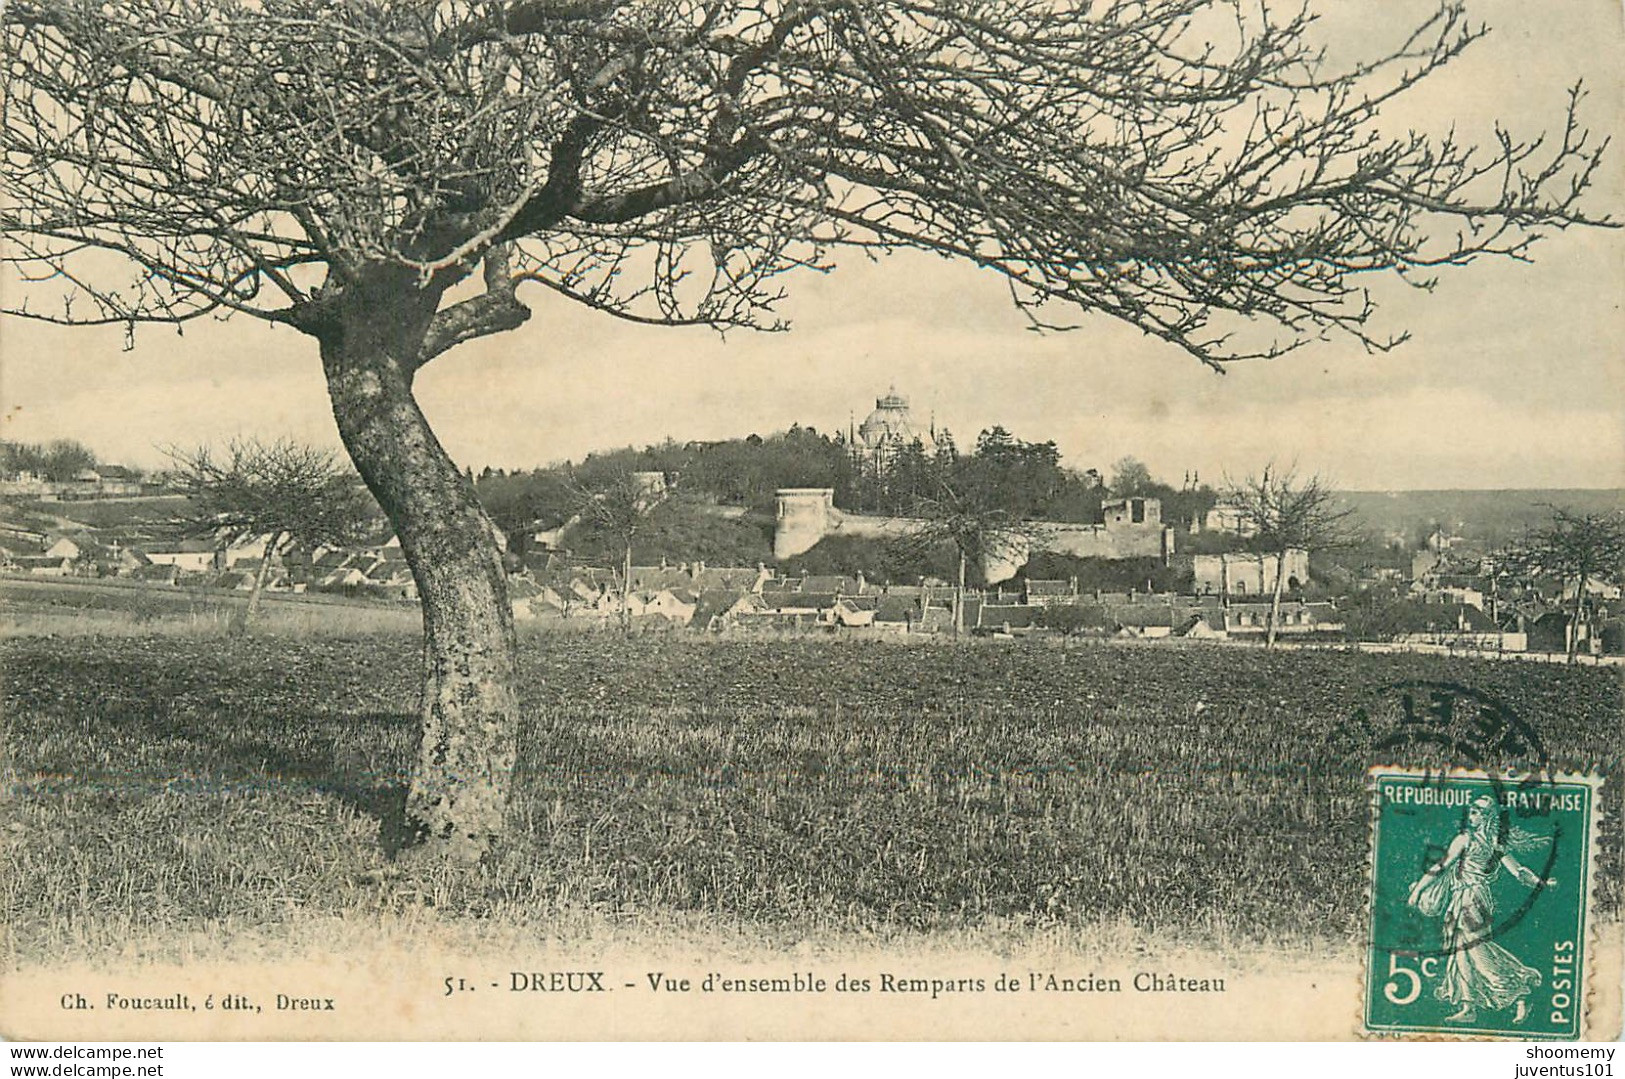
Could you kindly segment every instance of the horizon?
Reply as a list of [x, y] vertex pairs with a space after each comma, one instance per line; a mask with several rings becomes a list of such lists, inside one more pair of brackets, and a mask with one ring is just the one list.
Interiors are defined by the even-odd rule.
[[[1332, 489], [1340, 494], [1361, 495], [1413, 495], [1475, 493], [1492, 494], [1559, 494], [1569, 492], [1592, 494], [1611, 493], [1625, 495], [1625, 484], [1608, 486], [1569, 485], [1565, 486], [1437, 487], [1368, 487], [1333, 485]], [[651, 443], [597, 448], [577, 459], [555, 460], [535, 465], [510, 467], [489, 462], [478, 465], [466, 465], [479, 477], [485, 469], [511, 476], [550, 471], [580, 464], [587, 457], [627, 451], [642, 452], [670, 441], [680, 445], [702, 440], [686, 440], [668, 436]], [[148, 467], [103, 455], [97, 446], [85, 438], [68, 433], [56, 437], [80, 443], [95, 456], [97, 466], [133, 467], [147, 477], [167, 471], [162, 467]], [[1181, 489], [1153, 468], [1151, 472], [1153, 481], [1162, 486]], [[742, 440], [762, 432], [750, 432], [725, 439], [703, 441], [718, 442]], [[1222, 493], [1224, 486], [1199, 479], [1198, 484]], [[170, 496], [116, 496], [104, 501], [118, 501], [131, 499]], [[1076, 473], [1084, 471], [1068, 464], [1063, 453], [1061, 466]], [[1109, 489], [1110, 470], [1109, 466], [1100, 470]], [[766, 437], [783, 434], [787, 428], [768, 432]], [[801, 424], [802, 429], [819, 430], [812, 425]], [[9, 443], [26, 440], [4, 439]]]

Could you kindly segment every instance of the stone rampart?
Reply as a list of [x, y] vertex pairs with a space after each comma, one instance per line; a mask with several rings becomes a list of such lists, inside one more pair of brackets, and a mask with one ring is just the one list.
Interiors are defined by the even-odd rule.
[[[990, 584], [1010, 577], [1027, 562], [1033, 549], [1080, 557], [1116, 560], [1156, 558], [1165, 562], [1173, 555], [1173, 532], [1160, 523], [1160, 506], [1148, 499], [1151, 509], [1143, 522], [1110, 519], [1101, 525], [1047, 522], [1031, 524], [1029, 537], [991, 560], [983, 569]], [[792, 488], [778, 490], [774, 553], [781, 561], [805, 552], [826, 536], [839, 535], [883, 539], [898, 538], [923, 529], [928, 523], [920, 519], [842, 513], [834, 508], [832, 489]]]

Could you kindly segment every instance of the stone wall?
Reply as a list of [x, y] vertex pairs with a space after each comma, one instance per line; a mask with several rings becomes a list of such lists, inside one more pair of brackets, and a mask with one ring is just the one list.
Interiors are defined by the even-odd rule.
[[[1029, 560], [1031, 548], [1079, 557], [1118, 560], [1153, 557], [1165, 562], [1173, 555], [1173, 532], [1161, 524], [1160, 502], [1145, 498], [1143, 511], [1132, 514], [1110, 515], [1103, 524], [1037, 523], [1031, 526], [1031, 541], [1012, 544], [1010, 549], [987, 560], [983, 576], [990, 584], [1010, 578]], [[920, 529], [926, 523], [917, 519], [846, 514], [834, 509], [832, 489], [793, 488], [778, 490], [774, 551], [776, 559], [784, 560], [805, 552], [828, 534], [885, 539], [903, 536]]]
[[1155, 558], [1165, 561], [1173, 555], [1172, 531], [1160, 525], [1160, 513], [1156, 523], [1134, 524], [1045, 524], [1039, 526], [1041, 549], [1076, 557], [1121, 560], [1140, 558]]

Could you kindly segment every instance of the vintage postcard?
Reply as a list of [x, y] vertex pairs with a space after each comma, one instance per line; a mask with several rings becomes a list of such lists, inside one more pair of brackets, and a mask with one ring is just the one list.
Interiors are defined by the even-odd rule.
[[1617, 0], [945, 0], [803, 3], [786, 0], [11, 0], [0, 17], [0, 1036], [14, 1040], [1227, 1040], [1614, 1039], [1621, 1031], [1625, 591], [1625, 33]]

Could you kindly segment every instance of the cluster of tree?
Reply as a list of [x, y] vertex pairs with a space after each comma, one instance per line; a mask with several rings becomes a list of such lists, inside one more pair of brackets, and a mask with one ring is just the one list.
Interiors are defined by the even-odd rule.
[[1062, 553], [1039, 551], [1034, 553], [1020, 575], [1028, 580], [1076, 580], [1079, 592], [1190, 592], [1193, 587], [1193, 572], [1188, 560], [1165, 564], [1159, 558], [1149, 557], [1122, 559], [1084, 558]]
[[1219, 498], [1214, 489], [1189, 475], [1178, 488], [1153, 476], [1146, 464], [1128, 455], [1115, 464], [1109, 483], [1094, 470], [1082, 471], [1063, 466], [1055, 440], [1025, 442], [999, 424], [982, 430], [970, 455], [958, 453], [950, 434], [939, 434], [933, 455], [918, 440], [892, 454], [863, 462], [851, 501], [843, 501], [837, 487], [837, 504], [868, 512], [913, 516], [948, 488], [973, 505], [1001, 511], [1020, 520], [1083, 523], [1100, 522], [1102, 503], [1109, 497], [1150, 497], [1162, 501], [1164, 521], [1182, 525], [1202, 518]]
[[698, 561], [714, 566], [748, 567], [772, 561], [772, 519], [755, 513], [726, 518], [685, 497], [671, 496], [648, 508], [626, 544], [627, 533], [614, 516], [608, 519], [588, 513], [568, 535], [571, 555], [596, 565], [612, 566], [621, 564], [628, 551], [635, 565], [674, 564]]
[[689, 466], [681, 473], [682, 488], [694, 494], [715, 499], [718, 503], [767, 512], [773, 509], [775, 491], [782, 487], [833, 488], [837, 505], [855, 506], [857, 471], [844, 441], [810, 427], [795, 426], [764, 438], [758, 435], [697, 446]]
[[74, 440], [61, 439], [41, 444], [10, 441], [0, 441], [0, 474], [13, 475], [24, 472], [54, 482], [65, 482], [71, 480], [75, 474], [98, 464], [97, 457], [91, 449]]
[[640, 449], [631, 447], [595, 452], [576, 462], [571, 461], [531, 471], [506, 472], [488, 468], [475, 477], [477, 496], [499, 526], [512, 537], [524, 528], [557, 526], [575, 515], [581, 508], [581, 492], [604, 492], [635, 472], [659, 472], [691, 498], [771, 514], [776, 490], [782, 487], [833, 487], [838, 505], [851, 506], [857, 473], [843, 441], [799, 425], [766, 437], [756, 434], [718, 442], [680, 442], [669, 440]]
[[[917, 584], [926, 579], [948, 582], [956, 579], [958, 554], [951, 537], [934, 538], [921, 542], [873, 537], [830, 536], [805, 553], [783, 563], [779, 570], [788, 575], [809, 574], [854, 576], [861, 571], [868, 581], [883, 584]], [[1034, 551], [1014, 582], [1003, 586], [1009, 590], [1019, 590], [1023, 579], [1076, 580], [1079, 592], [1188, 592], [1193, 584], [1189, 562], [1165, 565], [1157, 558], [1121, 559], [1086, 558], [1046, 551]], [[969, 573], [973, 584], [977, 575], [973, 566]]]
[[766, 514], [773, 511], [775, 491], [787, 487], [832, 488], [836, 506], [849, 511], [901, 516], [921, 516], [948, 489], [967, 503], [1021, 520], [1089, 523], [1100, 521], [1102, 500], [1112, 496], [1142, 496], [1163, 499], [1165, 520], [1187, 522], [1206, 513], [1218, 497], [1211, 487], [1187, 484], [1179, 489], [1153, 478], [1146, 466], [1129, 456], [1118, 462], [1110, 487], [1095, 473], [1063, 467], [1055, 441], [1028, 442], [998, 424], [981, 431], [970, 454], [959, 453], [949, 433], [942, 432], [932, 453], [918, 440], [893, 451], [865, 458], [855, 453], [843, 437], [796, 425], [783, 432], [705, 443], [668, 441], [639, 449], [630, 447], [594, 453], [579, 461], [526, 472], [486, 469], [474, 478], [479, 500], [501, 529], [520, 545], [527, 529], [558, 526], [581, 509], [577, 490], [602, 491], [634, 472], [660, 472], [676, 483], [687, 497]]
[[1091, 477], [1062, 466], [1055, 441], [1029, 442], [1018, 438], [1001, 425], [982, 430], [970, 454], [960, 454], [948, 432], [939, 436], [936, 452], [928, 455], [919, 441], [862, 462], [853, 509], [905, 516], [920, 516], [947, 488], [971, 504], [1022, 520], [1097, 521], [1104, 491]]

